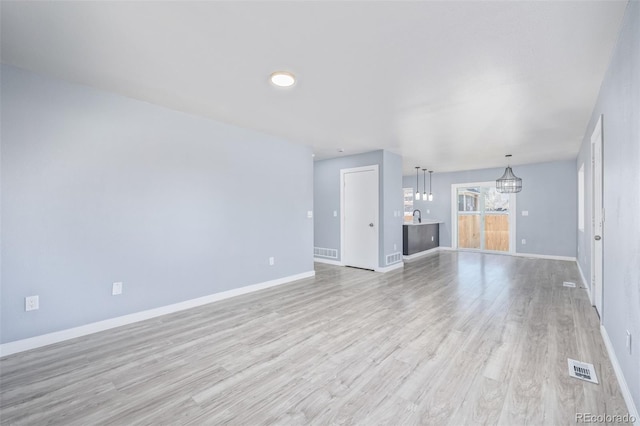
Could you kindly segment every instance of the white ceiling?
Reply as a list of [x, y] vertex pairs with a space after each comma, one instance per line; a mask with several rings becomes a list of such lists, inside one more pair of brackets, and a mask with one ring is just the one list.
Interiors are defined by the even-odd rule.
[[[504, 166], [504, 154], [513, 153], [512, 164], [575, 158], [619, 31], [626, 1], [410, 2], [386, 1], [244, 2], [1, 2], [1, 62], [172, 108], [267, 132], [312, 147], [318, 159], [385, 148], [404, 156], [404, 173], [411, 174], [415, 165], [445, 171]], [[278, 89], [269, 84], [268, 77], [273, 70], [291, 70], [299, 79], [293, 89]]]

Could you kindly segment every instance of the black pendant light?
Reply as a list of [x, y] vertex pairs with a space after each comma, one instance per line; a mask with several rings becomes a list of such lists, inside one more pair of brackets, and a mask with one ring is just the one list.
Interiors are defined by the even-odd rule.
[[422, 199], [425, 201], [427, 201], [428, 196], [426, 192], [426, 173], [427, 169], [422, 168], [423, 174], [423, 190], [424, 190]]
[[[496, 180], [496, 190], [501, 193], [516, 193], [522, 191], [522, 179], [514, 175], [511, 167], [508, 164], [502, 177]], [[513, 156], [509, 154], [504, 156], [508, 159]]]
[[415, 200], [420, 200], [419, 183], [419, 172], [420, 166], [416, 166], [416, 185]]
[[430, 178], [430, 187], [429, 185], [430, 190], [428, 196], [428, 201], [433, 201], [432, 184], [432, 176], [433, 170], [431, 170], [430, 172], [429, 170]]

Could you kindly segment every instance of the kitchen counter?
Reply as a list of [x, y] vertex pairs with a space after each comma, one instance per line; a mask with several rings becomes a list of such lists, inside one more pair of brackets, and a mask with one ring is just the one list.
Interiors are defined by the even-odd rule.
[[422, 225], [435, 224], [443, 223], [442, 221], [430, 220], [426, 220], [426, 219], [421, 222], [422, 223], [417, 223], [407, 222], [403, 223], [403, 225], [414, 226]]
[[430, 220], [425, 220], [420, 223], [405, 223], [403, 226], [403, 255], [408, 256], [428, 250], [432, 249], [439, 246], [439, 225], [442, 221]]

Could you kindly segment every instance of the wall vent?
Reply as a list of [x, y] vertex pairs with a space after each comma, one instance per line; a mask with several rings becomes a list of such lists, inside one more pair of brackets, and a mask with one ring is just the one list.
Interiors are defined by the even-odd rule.
[[592, 364], [585, 363], [568, 358], [569, 375], [575, 378], [593, 383], [598, 384], [598, 382], [594, 367]]
[[314, 256], [336, 259], [338, 258], [338, 251], [335, 249], [324, 248], [314, 247]]
[[564, 287], [568, 287], [575, 288], [576, 286], [577, 285], [573, 282], [564, 281], [563, 284]]
[[389, 265], [397, 263], [402, 261], [403, 260], [403, 256], [401, 252], [397, 252], [397, 253], [390, 254], [386, 256], [386, 264]]

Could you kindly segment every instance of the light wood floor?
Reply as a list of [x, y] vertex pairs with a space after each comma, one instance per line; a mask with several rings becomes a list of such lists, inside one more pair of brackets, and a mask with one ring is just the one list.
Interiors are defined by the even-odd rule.
[[[76, 425], [109, 424], [221, 424], [244, 425], [275, 424], [359, 424], [366, 425], [427, 424], [432, 425], [493, 424], [575, 424], [575, 413], [623, 414], [627, 412], [598, 328], [598, 320], [584, 290], [562, 287], [562, 281], [581, 282], [575, 263], [474, 253], [441, 252], [406, 265], [404, 270], [383, 274], [316, 263], [317, 277], [0, 359], [1, 377], [1, 424], [53, 424]], [[595, 364], [599, 386], [567, 377], [567, 357]]]

